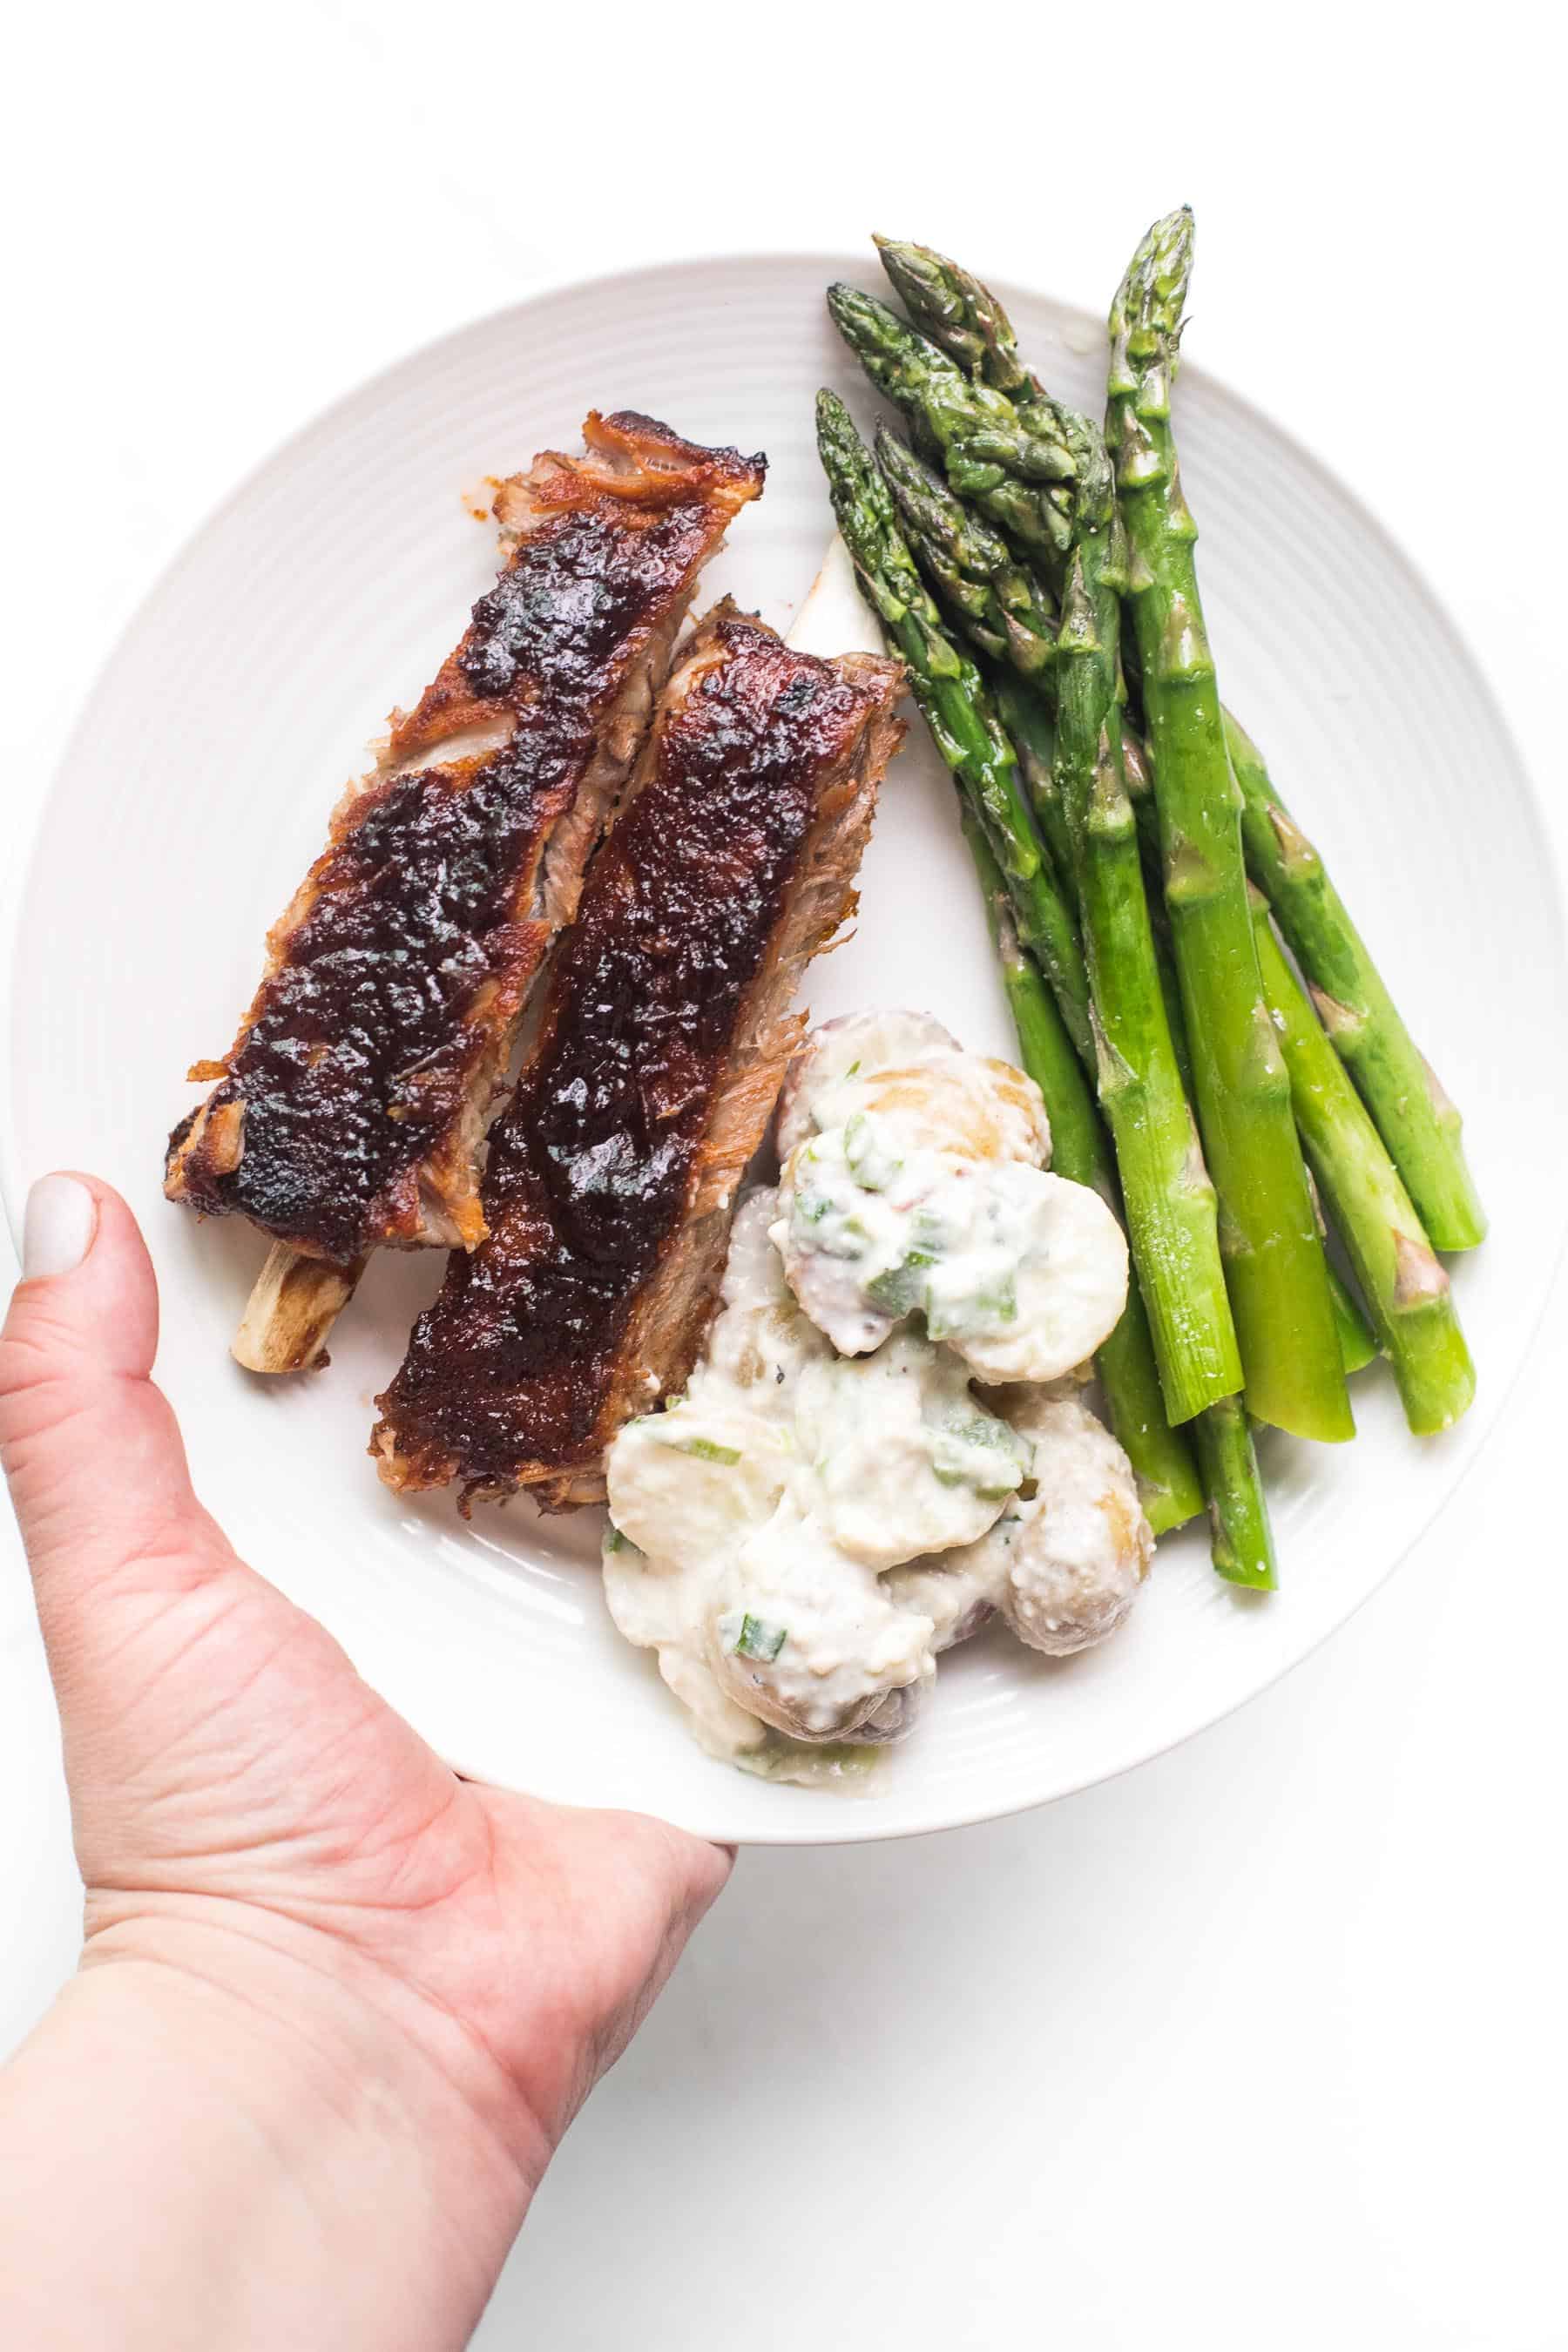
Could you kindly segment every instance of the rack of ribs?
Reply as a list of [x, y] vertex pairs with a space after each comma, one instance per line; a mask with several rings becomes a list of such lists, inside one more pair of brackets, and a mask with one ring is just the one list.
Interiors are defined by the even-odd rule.
[[240, 1362], [264, 1371], [313, 1363], [369, 1253], [380, 1246], [477, 1246], [485, 1235], [477, 1161], [526, 999], [553, 936], [574, 919], [587, 863], [636, 761], [699, 574], [741, 507], [762, 492], [765, 460], [692, 445], [640, 414], [588, 417], [583, 459], [546, 452], [496, 498], [506, 562], [458, 645], [411, 714], [397, 713], [374, 768], [342, 795], [327, 844], [268, 940], [266, 971], [226, 1057], [191, 1069], [212, 1090], [170, 1137], [165, 1194], [201, 1213], [244, 1216], [276, 1240], [234, 1345]]
[[685, 1381], [715, 1302], [739, 1179], [763, 1133], [805, 1016], [788, 1010], [803, 969], [855, 908], [854, 880], [882, 773], [904, 730], [892, 713], [902, 678], [898, 664], [864, 655], [818, 659], [724, 605], [701, 624], [661, 703], [627, 801], [590, 872], [576, 925], [558, 949], [516, 1094], [493, 1131], [481, 1197], [488, 1238], [469, 1255], [451, 1257], [443, 1291], [418, 1320], [371, 1443], [383, 1478], [397, 1491], [463, 1481], [462, 1505], [529, 1488], [549, 1508], [601, 1498], [603, 1451], [619, 1424]]

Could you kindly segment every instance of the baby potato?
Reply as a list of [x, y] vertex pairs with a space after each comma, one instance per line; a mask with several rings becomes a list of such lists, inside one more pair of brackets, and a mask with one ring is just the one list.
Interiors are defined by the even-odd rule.
[[891, 1704], [896, 1694], [930, 1682], [934, 1673], [931, 1621], [890, 1602], [874, 1572], [851, 1560], [788, 1503], [742, 1549], [730, 1572], [717, 1580], [707, 1617], [708, 1657], [721, 1686], [736, 1704], [793, 1738], [814, 1741], [899, 1738], [913, 1720], [912, 1711]]
[[645, 1553], [676, 1553], [683, 1559], [700, 1563], [727, 1554], [773, 1511], [789, 1474], [788, 1433], [742, 1405], [730, 1405], [700, 1396], [631, 1423], [620, 1432], [606, 1462], [607, 1499], [612, 1525]]
[[988, 1533], [964, 1550], [947, 1555], [944, 1564], [993, 1592], [1002, 1614], [1021, 1642], [1049, 1655], [1065, 1656], [1096, 1644], [1117, 1628], [1132, 1605], [1152, 1560], [1154, 1543], [1126, 1455], [1094, 1413], [1070, 1397], [1022, 1389], [991, 1398], [1030, 1447], [1030, 1485], [1009, 1501]]

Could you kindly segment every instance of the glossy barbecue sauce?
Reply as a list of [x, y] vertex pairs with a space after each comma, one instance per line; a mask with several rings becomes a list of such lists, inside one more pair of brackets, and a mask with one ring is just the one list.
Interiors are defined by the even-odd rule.
[[748, 987], [764, 965], [802, 852], [865, 723], [874, 693], [750, 622], [728, 619], [706, 633], [703, 673], [660, 732], [655, 768], [592, 868], [577, 923], [558, 951], [539, 1046], [493, 1138], [482, 1196], [490, 1238], [468, 1258], [453, 1257], [443, 1293], [416, 1325], [407, 1358], [383, 1404], [400, 1454], [426, 1480], [459, 1475], [473, 1487], [510, 1488], [526, 1468], [590, 1461], [599, 1449], [611, 1368], [636, 1298], [684, 1213], [697, 1157], [727, 1074]]
[[[685, 495], [641, 505], [606, 494], [532, 525], [493, 589], [479, 601], [464, 639], [401, 734], [427, 743], [443, 730], [516, 720], [509, 742], [492, 753], [394, 777], [353, 803], [345, 829], [313, 868], [314, 904], [288, 942], [286, 961], [263, 984], [211, 1104], [243, 1103], [243, 1155], [231, 1170], [204, 1164], [200, 1144], [184, 1167], [184, 1198], [208, 1213], [241, 1213], [273, 1233], [346, 1261], [384, 1237], [411, 1236], [418, 1222], [418, 1169], [460, 1116], [477, 1064], [526, 989], [547, 943], [547, 928], [532, 919], [536, 875], [552, 823], [569, 810], [604, 727], [649, 637], [683, 604], [729, 516], [698, 481]], [[192, 1127], [187, 1118], [170, 1139], [174, 1152]]]

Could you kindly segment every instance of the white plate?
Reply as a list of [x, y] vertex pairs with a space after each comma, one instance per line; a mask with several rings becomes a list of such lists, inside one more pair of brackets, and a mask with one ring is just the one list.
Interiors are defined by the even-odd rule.
[[[1205, 594], [1226, 688], [1363, 920], [1386, 974], [1462, 1106], [1494, 1236], [1454, 1274], [1480, 1372], [1480, 1401], [1457, 1433], [1419, 1444], [1405, 1434], [1389, 1381], [1374, 1371], [1354, 1384], [1361, 1441], [1340, 1450], [1265, 1441], [1284, 1590], [1261, 1602], [1215, 1579], [1200, 1535], [1166, 1541], [1133, 1622], [1100, 1653], [1056, 1666], [989, 1639], [950, 1659], [916, 1738], [887, 1760], [878, 1794], [851, 1800], [756, 1782], [702, 1757], [653, 1671], [608, 1625], [594, 1570], [598, 1514], [542, 1520], [524, 1501], [463, 1524], [447, 1497], [394, 1500], [364, 1455], [373, 1402], [441, 1267], [437, 1255], [377, 1260], [319, 1377], [266, 1384], [238, 1371], [226, 1349], [263, 1245], [240, 1223], [200, 1225], [160, 1198], [164, 1135], [191, 1100], [186, 1064], [225, 1049], [255, 980], [263, 934], [321, 842], [329, 807], [392, 703], [416, 698], [493, 572], [492, 533], [466, 518], [461, 495], [552, 445], [572, 446], [588, 405], [641, 407], [691, 436], [768, 452], [770, 485], [708, 580], [784, 625], [813, 576], [830, 523], [812, 442], [812, 394], [833, 382], [865, 419], [873, 404], [826, 322], [821, 291], [836, 276], [879, 283], [870, 253], [689, 263], [566, 289], [473, 325], [365, 385], [267, 463], [209, 523], [152, 594], [95, 688], [48, 803], [18, 924], [6, 1194], [14, 1220], [27, 1180], [62, 1163], [102, 1171], [143, 1218], [163, 1286], [161, 1377], [181, 1413], [199, 1490], [250, 1559], [339, 1634], [363, 1672], [466, 1771], [570, 1801], [634, 1804], [723, 1839], [811, 1843], [919, 1832], [1006, 1812], [1086, 1786], [1150, 1757], [1249, 1698], [1341, 1623], [1418, 1538], [1479, 1448], [1521, 1361], [1563, 1225], [1564, 1109], [1555, 1080], [1568, 1024], [1558, 901], [1544, 835], [1500, 717], [1441, 613], [1373, 522], [1297, 446], [1194, 367], [1183, 373], [1179, 418], [1188, 490], [1203, 528]], [[946, 780], [918, 731], [890, 774], [863, 878], [858, 935], [811, 975], [816, 1015], [880, 1003], [929, 1007], [977, 1048], [1013, 1050]], [[1067, 396], [1099, 406], [1100, 335], [1082, 316], [1011, 289], [1006, 297], [1042, 373]]]

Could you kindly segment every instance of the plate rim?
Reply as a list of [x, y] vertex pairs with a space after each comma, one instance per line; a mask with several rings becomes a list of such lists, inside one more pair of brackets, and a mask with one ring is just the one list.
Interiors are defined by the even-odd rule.
[[[47, 825], [104, 686], [127, 655], [149, 613], [213, 532], [261, 479], [379, 386], [466, 341], [562, 297], [602, 294], [666, 278], [740, 268], [824, 270], [823, 283], [863, 266], [846, 248], [740, 246], [702, 249], [600, 270], [548, 273], [521, 296], [474, 314], [374, 366], [273, 441], [200, 516], [138, 595], [69, 710], [45, 788], [37, 799], [0, 905], [7, 985], [5, 1020], [0, 1022], [0, 1104], [13, 1105], [16, 1076], [14, 1025], [25, 911], [32, 898]], [[1486, 1457], [1515, 1390], [1539, 1355], [1549, 1306], [1568, 1253], [1568, 1195], [1563, 1198], [1535, 1307], [1515, 1367], [1495, 1391], [1489, 1420], [1474, 1451], [1399, 1549], [1344, 1612], [1287, 1662], [1274, 1665], [1244, 1694], [1205, 1713], [1188, 1727], [1111, 1768], [999, 1802], [967, 1803], [932, 1822], [890, 1824], [872, 1819], [873, 1806], [833, 1806], [822, 1827], [696, 1828], [691, 1832], [723, 1843], [786, 1847], [853, 1845], [928, 1836], [1016, 1816], [1137, 1771], [1252, 1706], [1339, 1633], [1408, 1561]], [[1552, 994], [1568, 1002], [1568, 898], [1564, 866], [1541, 791], [1487, 667], [1458, 626], [1441, 595], [1370, 499], [1327, 463], [1312, 442], [1223, 376], [1189, 362], [1188, 375], [1284, 447], [1372, 532], [1437, 631], [1510, 761], [1549, 902], [1563, 919], [1551, 942]], [[25, 1187], [15, 1118], [0, 1118], [0, 1202], [19, 1263]], [[988, 277], [1005, 299], [1047, 300], [1067, 321], [1103, 333], [1096, 313], [1009, 275]]]

